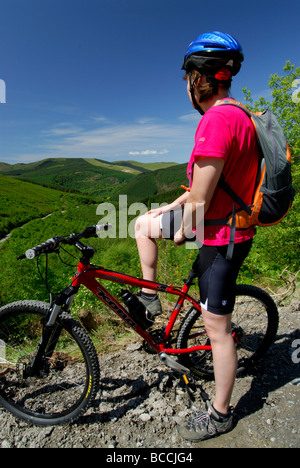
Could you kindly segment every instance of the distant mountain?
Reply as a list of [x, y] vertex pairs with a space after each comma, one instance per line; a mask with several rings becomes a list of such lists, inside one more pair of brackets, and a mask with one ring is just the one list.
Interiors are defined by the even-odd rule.
[[55, 188], [81, 192], [93, 197], [105, 197], [109, 196], [115, 198], [116, 194], [123, 193], [123, 187], [126, 194], [128, 189], [124, 188], [137, 177], [161, 170], [167, 170], [171, 167], [177, 167], [177, 163], [141, 163], [133, 161], [109, 162], [98, 159], [72, 158], [51, 158], [40, 161], [26, 164], [19, 163], [12, 165], [0, 162], [0, 174], [35, 183]]
[[156, 198], [159, 203], [163, 201], [170, 202], [169, 198], [161, 195], [175, 191], [174, 195], [175, 199], [180, 193], [177, 194], [178, 190], [182, 193], [181, 185], [187, 185], [186, 164], [178, 164], [172, 167], [154, 170], [150, 172], [140, 174], [133, 178], [125, 184], [119, 187], [111, 197], [113, 201], [117, 201], [117, 199], [120, 194], [127, 195], [129, 203], [150, 199], [154, 202]]

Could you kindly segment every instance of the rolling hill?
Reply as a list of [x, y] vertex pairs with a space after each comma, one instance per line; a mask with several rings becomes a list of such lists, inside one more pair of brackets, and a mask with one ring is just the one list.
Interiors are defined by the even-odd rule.
[[118, 188], [114, 193], [111, 198], [113, 201], [117, 201], [119, 194], [127, 195], [129, 203], [151, 199], [151, 201], [157, 201], [158, 197], [163, 199], [160, 201], [165, 201], [169, 202], [168, 198], [164, 198], [163, 194], [169, 194], [170, 192], [174, 193], [174, 197], [180, 196], [180, 193], [176, 194], [178, 190], [182, 193], [182, 189], [180, 189], [181, 184], [187, 185], [186, 164], [179, 164], [170, 168], [157, 169], [150, 172], [140, 174]]
[[186, 183], [186, 164], [181, 164], [160, 162], [156, 163], [142, 163], [134, 161], [123, 161], [110, 163], [99, 159], [69, 158], [52, 158], [26, 164], [12, 164], [0, 163], [0, 174], [46, 186], [66, 191], [79, 192], [98, 199], [107, 197], [117, 202], [119, 194], [127, 194], [129, 202], [143, 200], [151, 196], [178, 188], [182, 183]]
[[[114, 162], [110, 163], [99, 159], [71, 158], [50, 158], [44, 160], [27, 164], [16, 164], [12, 165], [4, 163], [0, 163], [0, 174], [27, 181], [33, 182], [62, 190], [76, 191], [86, 194], [90, 196], [99, 198], [108, 196], [116, 198], [119, 193], [126, 193], [130, 191], [131, 183], [137, 177], [159, 171], [168, 171], [170, 167], [175, 168], [179, 165], [172, 163], [140, 163], [133, 161]], [[147, 193], [143, 197], [147, 197]]]
[[33, 219], [44, 217], [56, 211], [63, 211], [74, 208], [79, 205], [91, 205], [96, 202], [85, 195], [68, 193], [20, 180], [7, 176], [0, 175], [0, 239], [8, 234], [11, 229], [21, 226]]
[[[63, 235], [73, 232], [79, 232], [88, 225], [101, 222], [100, 214], [97, 210], [99, 204], [110, 199], [117, 202], [119, 194], [127, 194], [129, 203], [138, 201], [146, 204], [168, 202], [182, 194], [181, 184], [186, 184], [186, 165], [146, 165], [128, 161], [109, 163], [99, 160], [71, 159], [51, 159], [29, 164], [11, 165], [0, 163], [0, 239], [10, 233], [7, 241], [0, 243], [0, 260], [3, 267], [0, 276], [0, 306], [17, 299], [48, 300], [48, 294], [35, 270], [35, 263], [17, 262], [17, 256], [22, 254], [28, 248], [56, 235]], [[280, 224], [267, 228], [258, 228], [250, 255], [246, 260], [241, 271], [241, 282], [253, 282], [258, 275], [265, 282], [267, 277], [276, 280], [285, 273], [291, 284], [296, 278], [299, 268], [299, 189], [298, 191], [291, 212]], [[116, 271], [123, 271], [133, 275], [140, 274], [140, 262], [134, 238], [119, 237], [119, 230], [116, 228], [116, 238], [90, 239], [97, 251], [94, 261]], [[160, 246], [161, 255], [160, 274], [162, 282], [174, 283], [188, 273], [189, 265], [192, 261], [184, 248], [177, 249], [174, 244], [161, 241]], [[70, 260], [64, 252], [65, 265], [57, 265], [60, 259], [55, 256], [50, 260], [54, 262], [50, 275], [52, 292], [61, 290], [70, 279]], [[78, 308], [87, 306], [84, 289], [81, 296], [77, 295]], [[104, 184], [114, 174], [116, 182], [107, 184], [107, 190], [103, 189]], [[99, 184], [102, 196], [93, 197], [88, 194], [96, 194]], [[295, 170], [294, 186], [299, 188], [297, 174]], [[65, 176], [59, 180], [61, 185], [54, 182], [58, 176]], [[73, 188], [72, 194], [65, 190], [69, 187]], [[39, 185], [38, 181], [48, 186]]]

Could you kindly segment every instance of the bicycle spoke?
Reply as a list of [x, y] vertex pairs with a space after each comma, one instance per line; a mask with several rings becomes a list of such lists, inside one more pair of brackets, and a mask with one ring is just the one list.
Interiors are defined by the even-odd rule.
[[29, 367], [37, 347], [42, 332], [42, 322], [40, 314], [23, 313], [13, 315], [0, 322], [0, 340], [4, 343], [5, 355], [0, 362], [0, 397], [9, 403], [17, 411], [30, 415], [47, 418], [59, 417], [77, 407], [85, 397], [87, 390], [89, 377], [85, 360], [76, 340], [66, 330], [62, 330], [52, 356], [44, 358], [36, 376], [29, 376], [26, 372]]
[[233, 329], [236, 329], [240, 339], [240, 344], [237, 345], [238, 355], [239, 359], [245, 359], [252, 355], [259, 347], [267, 331], [268, 321], [267, 311], [265, 305], [257, 299], [252, 297], [245, 297], [238, 297], [236, 303], [233, 315], [234, 320]]
[[[239, 285], [237, 288], [236, 303], [232, 314], [232, 327], [233, 335], [236, 345], [238, 360], [238, 374], [255, 364], [265, 353], [273, 342], [276, 335], [278, 324], [278, 314], [276, 306], [268, 294], [262, 290], [256, 287], [247, 285]], [[203, 326], [201, 314], [195, 309], [191, 309], [184, 319], [178, 335], [177, 344], [177, 348], [185, 348], [197, 346], [201, 346], [209, 344], [208, 337], [202, 332]], [[197, 376], [205, 375], [209, 377], [213, 375], [213, 369], [212, 352], [199, 350], [188, 354], [183, 354], [180, 358], [181, 363], [191, 369], [193, 373]]]

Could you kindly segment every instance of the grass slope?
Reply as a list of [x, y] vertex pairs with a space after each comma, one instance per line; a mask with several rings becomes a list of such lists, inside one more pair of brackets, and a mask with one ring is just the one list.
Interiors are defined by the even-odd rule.
[[85, 196], [63, 192], [28, 182], [15, 179], [11, 177], [0, 175], [0, 237], [3, 237], [10, 232], [10, 230], [23, 224], [33, 219], [43, 217], [57, 210], [64, 210], [80, 205], [93, 204], [93, 200]]
[[159, 169], [154, 171], [141, 174], [136, 177], [119, 188], [112, 196], [112, 200], [117, 200], [119, 194], [127, 195], [129, 203], [141, 201], [160, 194], [167, 193], [179, 189], [182, 184], [187, 185], [186, 164], [179, 164], [171, 168], [169, 167], [163, 169]]
[[11, 165], [4, 163], [0, 163], [0, 173], [16, 178], [29, 181], [48, 186], [73, 191], [78, 191], [94, 197], [105, 197], [113, 195], [115, 192], [119, 193], [120, 189], [138, 175], [174, 165], [176, 163], [162, 163], [144, 164], [133, 161], [117, 162], [111, 163], [98, 159], [72, 158], [52, 158], [27, 164], [19, 164]]

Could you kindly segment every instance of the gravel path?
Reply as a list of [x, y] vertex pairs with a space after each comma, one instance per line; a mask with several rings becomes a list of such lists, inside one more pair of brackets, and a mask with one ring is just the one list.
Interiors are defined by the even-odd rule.
[[[232, 432], [198, 444], [192, 444], [181, 439], [176, 430], [176, 424], [184, 419], [193, 412], [193, 408], [189, 408], [189, 400], [180, 377], [164, 367], [156, 356], [147, 354], [141, 350], [140, 343], [131, 343], [126, 349], [113, 354], [107, 354], [100, 358], [101, 371], [102, 393], [95, 406], [74, 425], [63, 427], [36, 428], [18, 420], [0, 408], [0, 448], [107, 448], [111, 449], [128, 448], [148, 448], [189, 449], [218, 447], [239, 448], [293, 448], [300, 447], [300, 408], [299, 404], [300, 388], [300, 333], [299, 298], [294, 298], [290, 305], [280, 308], [280, 323], [277, 340], [254, 374], [238, 378], [235, 386], [232, 403], [236, 407], [237, 424]], [[213, 398], [214, 382], [204, 382], [205, 389]], [[200, 408], [204, 405], [199, 397], [195, 407]]]

